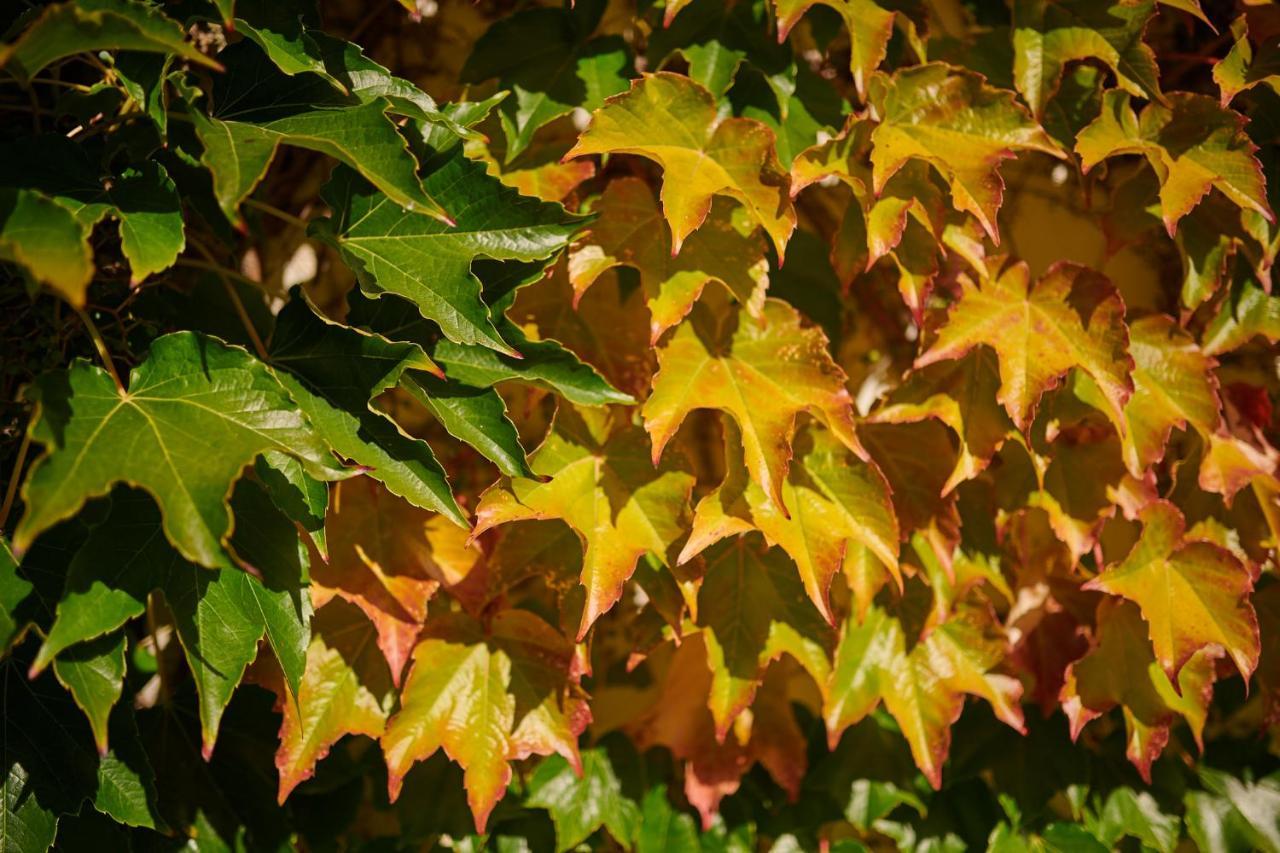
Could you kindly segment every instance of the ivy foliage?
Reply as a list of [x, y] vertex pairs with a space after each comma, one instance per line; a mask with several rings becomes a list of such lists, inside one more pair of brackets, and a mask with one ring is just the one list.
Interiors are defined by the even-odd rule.
[[909, 850], [1280, 850], [1280, 423], [1280, 296], [1272, 292], [1280, 160], [1280, 10], [1251, 0], [536, 0], [381, 0], [14, 0], [0, 30], [0, 680], [0, 851], [352, 849]]

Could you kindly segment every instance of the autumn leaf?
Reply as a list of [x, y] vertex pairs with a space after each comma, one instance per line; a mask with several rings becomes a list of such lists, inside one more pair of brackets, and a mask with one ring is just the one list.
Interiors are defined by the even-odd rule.
[[1277, 46], [1275, 37], [1280, 30], [1280, 20], [1266, 7], [1250, 9], [1233, 23], [1231, 31], [1236, 40], [1228, 54], [1213, 66], [1213, 79], [1220, 89], [1222, 106], [1227, 107], [1239, 93], [1263, 84], [1280, 94], [1280, 50]]
[[725, 200], [715, 201], [706, 221], [686, 241], [677, 256], [668, 251], [670, 232], [650, 188], [639, 179], [621, 178], [610, 182], [594, 210], [600, 216], [589, 226], [588, 235], [570, 250], [569, 273], [577, 300], [607, 270], [624, 264], [638, 270], [650, 313], [650, 341], [655, 344], [665, 331], [682, 321], [709, 281], [720, 282], [751, 314], [759, 314], [768, 284], [768, 267], [765, 244], [751, 225], [750, 231], [734, 224], [732, 204]]
[[713, 196], [726, 195], [738, 201], [769, 235], [781, 259], [797, 219], [789, 196], [787, 175], [778, 163], [772, 130], [752, 119], [719, 117], [711, 94], [688, 78], [667, 72], [643, 75], [627, 92], [609, 99], [593, 115], [591, 124], [565, 158], [607, 153], [635, 154], [655, 160], [665, 170], [661, 195], [663, 211], [672, 231], [672, 254], [679, 254], [687, 237], [702, 225], [711, 209]]
[[1156, 658], [1171, 680], [1179, 677], [1179, 673], [1196, 652], [1209, 646], [1219, 646], [1229, 655], [1246, 681], [1257, 666], [1259, 654], [1258, 620], [1248, 597], [1255, 583], [1252, 571], [1227, 550], [1209, 542], [1185, 539], [1185, 521], [1176, 507], [1166, 501], [1155, 501], [1142, 512], [1142, 535], [1123, 562], [1109, 567], [1084, 586], [1124, 597], [1138, 604], [1147, 623]]
[[1003, 199], [1004, 185], [997, 166], [1018, 151], [1036, 151], [1062, 157], [1058, 147], [1015, 101], [1012, 94], [986, 85], [982, 76], [935, 62], [898, 71], [893, 76], [875, 79], [870, 98], [881, 120], [872, 133], [873, 190], [879, 195], [890, 179], [911, 159], [920, 159], [935, 168], [950, 186], [955, 207], [976, 217], [994, 242], [1000, 242], [996, 216]]
[[1123, 322], [1124, 304], [1108, 279], [1084, 267], [1065, 262], [1057, 264], [1032, 285], [1029, 268], [1023, 263], [1008, 264], [993, 277], [978, 283], [962, 278], [962, 296], [952, 307], [936, 339], [915, 362], [917, 368], [961, 357], [981, 344], [996, 350], [1000, 373], [999, 399], [1020, 431], [1028, 429], [1042, 395], [1059, 383], [1071, 368], [1080, 368], [1094, 380], [1118, 419], [1133, 391], [1132, 367], [1127, 330]]
[[581, 581], [588, 595], [577, 636], [581, 639], [597, 619], [617, 602], [641, 555], [651, 552], [664, 562], [683, 530], [693, 479], [687, 465], [674, 454], [662, 463], [650, 462], [644, 432], [620, 411], [574, 409], [566, 405], [558, 411], [550, 435], [531, 457], [531, 467], [540, 479], [505, 478], [483, 494], [477, 508], [476, 536], [499, 524], [533, 519], [561, 519], [579, 534], [584, 552]]
[[746, 466], [755, 482], [784, 514], [789, 514], [781, 493], [792, 454], [791, 443], [797, 415], [803, 411], [823, 422], [842, 444], [859, 455], [864, 455], [855, 433], [850, 395], [844, 386], [844, 376], [827, 352], [825, 336], [819, 329], [802, 327], [799, 314], [786, 303], [771, 299], [765, 302], [762, 321], [754, 321], [736, 308], [719, 313], [699, 303], [658, 353], [659, 373], [654, 377], [653, 390], [642, 410], [646, 429], [653, 442], [653, 458], [657, 461], [689, 412], [697, 408], [715, 408], [732, 415], [741, 430]]
[[1159, 179], [1162, 216], [1167, 231], [1172, 237], [1180, 219], [1193, 209], [1214, 187], [1241, 208], [1255, 211], [1270, 221], [1275, 221], [1267, 200], [1261, 167], [1254, 154], [1256, 148], [1244, 131], [1242, 117], [1206, 96], [1178, 92], [1168, 96], [1168, 104], [1148, 103], [1139, 114], [1132, 107], [1128, 93], [1114, 90], [1105, 93], [1102, 113], [1077, 136], [1076, 148], [1086, 172], [1107, 158], [1125, 154], [1142, 154]]
[[860, 97], [866, 97], [870, 79], [885, 57], [893, 30], [895, 15], [872, 0], [774, 0], [778, 18], [779, 41], [785, 40], [788, 34], [809, 8], [820, 3], [836, 11], [842, 19], [847, 29], [850, 43], [850, 70]]
[[405, 774], [415, 762], [426, 759], [440, 747], [464, 769], [469, 801], [478, 832], [484, 832], [491, 809], [504, 794], [511, 777], [510, 762], [533, 755], [560, 754], [582, 772], [576, 739], [590, 719], [582, 690], [569, 678], [572, 645], [538, 617], [526, 611], [511, 609], [496, 613], [486, 630], [468, 617], [447, 614], [430, 623], [414, 653], [414, 662], [401, 694], [401, 707], [388, 724], [381, 743], [387, 760], [389, 796], [395, 801]]

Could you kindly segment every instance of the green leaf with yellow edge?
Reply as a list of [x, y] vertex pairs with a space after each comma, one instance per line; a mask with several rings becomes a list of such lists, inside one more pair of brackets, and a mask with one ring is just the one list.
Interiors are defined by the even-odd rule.
[[[44, 375], [28, 391], [39, 409], [30, 437], [46, 449], [33, 465], [22, 487], [26, 510], [14, 533], [14, 550], [21, 554], [41, 532], [76, 513], [88, 498], [105, 495], [115, 483], [127, 482], [147, 490], [160, 506], [166, 535], [186, 559], [213, 568], [237, 568], [224, 546], [232, 531], [227, 499], [243, 468], [265, 451], [279, 451], [302, 461], [311, 473], [326, 480], [346, 476], [270, 369], [242, 350], [188, 331], [158, 337], [146, 358], [131, 374], [127, 390], [117, 389], [104, 370], [79, 360], [68, 370]], [[200, 465], [177, 464], [188, 459], [202, 460]]]
[[1194, 208], [1210, 190], [1216, 188], [1241, 208], [1255, 211], [1271, 222], [1275, 218], [1268, 204], [1262, 167], [1254, 155], [1256, 148], [1244, 131], [1244, 118], [1204, 95], [1181, 92], [1168, 95], [1168, 104], [1148, 103], [1139, 113], [1134, 110], [1127, 92], [1112, 90], [1105, 93], [1101, 115], [1079, 133], [1075, 146], [1086, 172], [1104, 160], [1118, 155], [1135, 154], [1144, 156], [1159, 180], [1162, 218], [1169, 235], [1174, 235], [1179, 220]]
[[1215, 651], [1198, 652], [1179, 673], [1176, 688], [1154, 656], [1146, 627], [1136, 605], [1109, 598], [1098, 607], [1096, 643], [1087, 655], [1068, 666], [1060, 700], [1071, 725], [1072, 738], [1076, 740], [1086, 724], [1118, 706], [1122, 708], [1127, 732], [1127, 755], [1147, 784], [1151, 783], [1151, 765], [1168, 744], [1171, 725], [1179, 715], [1188, 722], [1198, 742], [1201, 738], [1216, 677], [1214, 665]]
[[1143, 33], [1155, 12], [1155, 0], [1140, 0], [1126, 3], [1113, 0], [1017, 0], [1013, 4], [1014, 81], [1036, 117], [1042, 120], [1047, 105], [1057, 91], [1068, 63], [1086, 60], [1102, 63], [1113, 72], [1118, 87], [1134, 96], [1163, 102], [1155, 53], [1143, 40]]
[[377, 646], [374, 626], [357, 607], [342, 600], [333, 600], [318, 609], [312, 621], [312, 634], [300, 687], [293, 698], [281, 689], [278, 705], [282, 718], [275, 763], [279, 774], [278, 803], [283, 803], [296, 786], [314, 774], [315, 765], [342, 736], [352, 734], [381, 738], [396, 699], [393, 683], [385, 661]]
[[121, 697], [126, 666], [124, 632], [118, 631], [70, 648], [56, 660], [53, 667], [57, 679], [71, 694], [88, 719], [99, 753], [105, 755], [108, 748], [108, 722], [111, 709]]
[[[1266, 85], [1280, 95], [1280, 46], [1276, 38], [1280, 33], [1280, 18], [1275, 11], [1264, 6], [1246, 7], [1245, 14], [1235, 20], [1230, 28], [1235, 41], [1228, 54], [1214, 65], [1212, 75], [1220, 91], [1220, 102], [1225, 108], [1240, 93], [1259, 85]], [[1250, 38], [1251, 29], [1254, 37]]]
[[704, 629], [708, 662], [712, 675], [708, 704], [715, 722], [717, 739], [723, 741], [735, 719], [752, 703], [769, 664], [784, 654], [791, 654], [810, 674], [817, 684], [826, 684], [830, 670], [830, 653], [835, 635], [816, 608], [808, 601], [794, 566], [781, 549], [770, 547], [755, 533], [713, 546], [704, 555], [706, 569], [698, 594], [698, 625]]
[[476, 509], [476, 535], [505, 522], [539, 519], [561, 519], [577, 532], [583, 544], [584, 556], [581, 581], [586, 590], [586, 602], [578, 631], [580, 640], [599, 616], [616, 604], [641, 555], [650, 552], [666, 563], [673, 546], [685, 529], [689, 496], [695, 480], [687, 462], [675, 454], [661, 463], [651, 462], [644, 431], [621, 410], [577, 409], [564, 404], [557, 413], [551, 432], [529, 460], [539, 479], [505, 478], [484, 492]]
[[768, 264], [765, 244], [752, 223], [748, 228], [734, 222], [732, 203], [722, 199], [714, 202], [710, 213], [701, 227], [688, 238], [677, 256], [670, 253], [670, 230], [648, 185], [640, 179], [625, 177], [610, 181], [594, 209], [599, 217], [589, 226], [588, 235], [570, 250], [569, 277], [578, 298], [607, 270], [624, 264], [638, 270], [650, 313], [650, 341], [655, 344], [665, 331], [683, 320], [709, 281], [720, 282], [753, 316], [760, 313], [768, 283]]
[[535, 614], [511, 608], [496, 613], [486, 626], [460, 614], [446, 614], [429, 622], [414, 653], [413, 664], [401, 694], [401, 708], [389, 722], [381, 740], [387, 763], [389, 795], [393, 802], [399, 794], [403, 778], [415, 762], [427, 759], [440, 747], [463, 768], [468, 798], [478, 832], [484, 832], [492, 808], [502, 798], [512, 777], [510, 762], [532, 755], [560, 754], [580, 773], [582, 768], [576, 740], [590, 719], [583, 692], [572, 677], [573, 644]]
[[850, 42], [850, 69], [859, 97], [866, 98], [870, 79], [885, 58], [894, 27], [895, 14], [872, 0], [774, 0], [778, 19], [779, 41], [783, 41], [798, 21], [811, 7], [820, 3], [836, 11], [845, 22]]
[[1095, 381], [1115, 417], [1120, 418], [1133, 390], [1133, 360], [1128, 351], [1129, 338], [1124, 322], [1124, 303], [1107, 277], [1067, 261], [1056, 264], [1032, 285], [1030, 271], [1024, 262], [1008, 263], [995, 276], [976, 283], [967, 277], [961, 278], [962, 292], [932, 344], [916, 361], [917, 368], [964, 356], [980, 344], [993, 348], [999, 361], [1000, 383], [999, 399], [1020, 431], [1028, 430], [1041, 397], [1075, 367], [1085, 372]]
[[51, 63], [72, 55], [107, 50], [127, 50], [174, 54], [206, 68], [219, 69], [220, 65], [187, 41], [181, 25], [161, 12], [160, 8], [135, 0], [74, 0], [49, 5], [13, 42], [0, 46], [0, 66], [25, 84]]
[[653, 382], [653, 391], [641, 411], [653, 445], [653, 458], [657, 460], [690, 411], [701, 408], [719, 409], [731, 415], [740, 427], [747, 470], [769, 499], [786, 515], [790, 509], [783, 501], [783, 488], [790, 463], [797, 414], [805, 412], [822, 422], [845, 447], [865, 457], [855, 433], [851, 398], [845, 386], [845, 376], [829, 355], [825, 334], [819, 328], [802, 326], [800, 314], [788, 304], [771, 298], [765, 302], [762, 319], [755, 320], [736, 308], [718, 311], [700, 302], [658, 353], [659, 371]]
[[32, 190], [8, 188], [0, 188], [0, 259], [18, 265], [34, 284], [48, 286], [76, 307], [84, 306], [87, 290], [95, 271], [89, 238], [91, 229], [71, 212], [48, 196]]
[[1247, 682], [1257, 665], [1260, 652], [1258, 620], [1249, 599], [1254, 583], [1253, 572], [1227, 549], [1206, 541], [1186, 539], [1183, 514], [1168, 501], [1154, 501], [1141, 512], [1142, 535], [1123, 562], [1107, 568], [1084, 587], [1125, 597], [1138, 605], [1147, 623], [1156, 658], [1171, 680], [1175, 678], [1195, 653], [1209, 646], [1219, 646], [1227, 652]]
[[1280, 294], [1272, 294], [1247, 265], [1237, 263], [1231, 290], [1225, 295], [1201, 336], [1201, 343], [1206, 355], [1219, 355], [1240, 348], [1259, 336], [1272, 344], [1280, 339]]
[[[641, 813], [638, 804], [629, 798], [619, 775], [630, 768], [620, 760], [616, 769], [605, 746], [598, 746], [581, 752], [581, 769], [580, 776], [568, 761], [559, 755], [553, 755], [540, 763], [528, 783], [528, 795], [524, 801], [526, 806], [546, 809], [555, 825], [557, 851], [573, 850], [603, 827], [618, 844], [631, 844], [641, 825]], [[625, 757], [628, 762], [639, 760], [633, 754]], [[619, 747], [619, 753], [628, 747]]]
[[1036, 151], [1062, 157], [1059, 147], [1014, 99], [1013, 93], [988, 86], [980, 74], [939, 63], [931, 63], [902, 70], [873, 81], [871, 100], [881, 120], [872, 133], [873, 190], [879, 195], [893, 175], [913, 158], [929, 163], [948, 182], [956, 208], [977, 217], [992, 240], [999, 243], [997, 213], [1004, 197], [1004, 183], [998, 171], [999, 164], [1019, 151]]
[[759, 486], [752, 482], [736, 448], [741, 445], [741, 435], [734, 421], [725, 421], [726, 475], [718, 489], [700, 500], [695, 510], [692, 529], [678, 560], [683, 563], [721, 539], [759, 529], [770, 544], [779, 546], [794, 561], [806, 594], [826, 621], [835, 623], [827, 597], [831, 579], [840, 570], [851, 548], [866, 546], [902, 586], [898, 566], [899, 529], [886, 482], [875, 466], [855, 457], [827, 432], [814, 427], [799, 433], [794, 441], [796, 455], [783, 488], [783, 497], [791, 513], [789, 518], [771, 503]]
[[661, 71], [634, 82], [629, 92], [607, 99], [565, 159], [592, 154], [619, 153], [639, 155], [656, 161], [664, 170], [661, 196], [663, 211], [672, 231], [672, 252], [678, 254], [687, 237], [702, 225], [710, 212], [714, 195], [726, 195], [738, 201], [769, 235], [781, 259], [797, 220], [790, 200], [787, 174], [778, 162], [773, 131], [759, 121], [743, 118], [724, 118], [718, 112], [712, 94], [686, 77]]
[[[1169, 436], [1175, 428], [1193, 427], [1203, 435], [1214, 433], [1219, 426], [1221, 405], [1214, 373], [1215, 361], [1203, 353], [1191, 336], [1166, 315], [1150, 315], [1129, 323], [1130, 349], [1135, 365], [1133, 373], [1134, 391], [1123, 410], [1123, 422], [1117, 425], [1121, 437], [1125, 463], [1132, 476], [1142, 478], [1149, 467], [1163, 458]], [[1077, 384], [1076, 394], [1114, 418], [1114, 413], [1089, 379]]]
[[1006, 656], [1009, 641], [986, 606], [964, 605], [918, 640], [907, 635], [903, 620], [874, 605], [861, 622], [851, 617], [842, 630], [827, 691], [824, 715], [832, 747], [846, 728], [862, 719], [883, 702], [907, 739], [917, 765], [935, 789], [941, 786], [942, 768], [950, 748], [951, 727], [961, 713], [966, 693], [986, 699], [1000, 719], [1020, 732], [1025, 732], [1020, 703], [1022, 686], [1015, 678], [990, 671]]

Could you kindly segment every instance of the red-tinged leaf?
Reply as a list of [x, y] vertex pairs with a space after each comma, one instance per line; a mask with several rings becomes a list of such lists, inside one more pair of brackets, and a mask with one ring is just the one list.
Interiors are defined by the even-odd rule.
[[826, 337], [819, 328], [802, 326], [800, 314], [787, 303], [771, 299], [764, 304], [762, 321], [754, 321], [735, 308], [717, 312], [702, 304], [696, 305], [690, 316], [659, 351], [659, 373], [655, 376], [652, 392], [642, 411], [656, 460], [691, 410], [711, 407], [731, 414], [741, 430], [745, 463], [754, 481], [784, 514], [790, 514], [781, 496], [792, 454], [791, 442], [798, 413], [806, 412], [824, 423], [843, 445], [859, 455], [864, 455], [854, 430], [852, 400], [844, 384], [845, 376], [828, 353]]
[[539, 519], [561, 519], [577, 532], [585, 548], [581, 580], [587, 596], [578, 633], [580, 640], [596, 620], [617, 602], [641, 555], [651, 552], [666, 563], [668, 551], [683, 532], [694, 478], [680, 454], [670, 454], [657, 466], [650, 460], [644, 432], [620, 410], [579, 410], [565, 404], [557, 413], [551, 433], [530, 459], [533, 471], [546, 481], [507, 477], [485, 492], [477, 508], [477, 534], [506, 522]]
[[650, 188], [640, 179], [622, 178], [610, 182], [594, 209], [599, 218], [593, 222], [587, 236], [571, 250], [569, 274], [577, 299], [607, 270], [624, 264], [638, 270], [650, 314], [650, 342], [655, 343], [666, 330], [681, 322], [709, 281], [720, 282], [753, 316], [760, 313], [768, 283], [768, 265], [764, 240], [752, 224], [735, 224], [732, 203], [726, 200], [716, 201], [705, 223], [686, 240], [677, 256], [668, 251], [670, 232]]
[[607, 99], [566, 159], [590, 154], [625, 153], [648, 157], [663, 167], [662, 207], [672, 232], [672, 253], [678, 255], [686, 238], [702, 225], [712, 207], [713, 196], [724, 195], [736, 199], [770, 236], [781, 259], [797, 220], [790, 199], [787, 175], [778, 162], [773, 131], [754, 119], [721, 117], [710, 92], [686, 77], [661, 71], [636, 80], [628, 92]]
[[933, 530], [950, 539], [956, 535], [959, 526], [954, 493], [943, 495], [949, 473], [957, 465], [957, 456], [945, 427], [932, 420], [922, 422], [895, 424], [870, 423], [862, 425], [860, 432], [868, 452], [888, 482], [894, 508], [901, 530]]
[[1207, 447], [1201, 463], [1199, 481], [1201, 488], [1221, 495], [1230, 504], [1240, 490], [1258, 481], [1275, 488], [1280, 487], [1277, 481], [1277, 472], [1280, 468], [1280, 452], [1269, 445], [1259, 446], [1242, 438], [1224, 433], [1217, 433], [1206, 436]]
[[1104, 276], [1072, 263], [1058, 263], [1032, 285], [1029, 268], [1021, 262], [1006, 265], [997, 275], [978, 284], [964, 277], [962, 296], [952, 307], [935, 341], [916, 361], [917, 368], [962, 357], [980, 344], [994, 348], [999, 362], [1001, 385], [998, 397], [1019, 429], [1027, 431], [1043, 393], [1056, 386], [1072, 368], [1080, 368], [1094, 380], [1116, 417], [1120, 418], [1133, 390], [1133, 361], [1128, 351], [1129, 337], [1123, 321], [1125, 306], [1114, 286]]
[[401, 695], [401, 708], [389, 722], [381, 741], [387, 762], [389, 796], [395, 801], [405, 775], [414, 763], [425, 759], [441, 748], [463, 768], [468, 797], [478, 832], [483, 832], [494, 805], [501, 799], [511, 778], [510, 762], [534, 755], [560, 754], [581, 773], [576, 739], [590, 720], [584, 693], [570, 677], [574, 646], [534, 614], [520, 610], [503, 610], [494, 616], [487, 629], [468, 617], [450, 613], [430, 622], [414, 652], [413, 664]]
[[1128, 735], [1127, 756], [1150, 785], [1151, 766], [1167, 745], [1170, 727], [1179, 715], [1190, 724], [1198, 742], [1201, 737], [1215, 678], [1214, 652], [1199, 652], [1178, 675], [1177, 690], [1154, 657], [1140, 613], [1133, 604], [1110, 599], [1099, 606], [1097, 640], [1091, 652], [1068, 668], [1061, 698], [1075, 740], [1087, 723], [1116, 707], [1122, 708]]
[[1260, 651], [1258, 621], [1249, 597], [1254, 585], [1253, 572], [1228, 550], [1210, 542], [1186, 539], [1183, 514], [1168, 501], [1155, 501], [1142, 512], [1142, 536], [1119, 565], [1113, 566], [1085, 585], [1085, 589], [1096, 589], [1127, 598], [1138, 605], [1147, 623], [1156, 658], [1172, 681], [1196, 652], [1209, 647], [1219, 647], [1229, 655], [1246, 681], [1257, 666]]

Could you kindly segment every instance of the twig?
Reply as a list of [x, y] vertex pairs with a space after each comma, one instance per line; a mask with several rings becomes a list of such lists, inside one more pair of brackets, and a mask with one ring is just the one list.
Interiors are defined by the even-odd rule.
[[216, 263], [210, 252], [201, 244], [193, 241], [191, 245], [207, 259], [203, 262], [187, 259], [179, 259], [179, 263], [187, 262], [183, 265], [210, 271], [219, 277], [238, 316], [259, 358], [265, 361], [269, 361], [268, 351], [231, 281], [233, 277], [261, 289], [262, 284]]
[[4, 529], [9, 514], [15, 500], [21, 473], [30, 442], [30, 424], [25, 431], [17, 453], [2, 505], [0, 505], [0, 530]]
[[87, 312], [83, 309], [76, 307], [76, 311], [85, 325], [102, 361], [105, 368], [111, 377], [119, 392], [122, 396], [127, 393], [126, 389], [116, 368], [106, 344], [99, 331]]
[[295, 227], [305, 230], [309, 227], [309, 223], [305, 220], [271, 205], [248, 197], [243, 203]]

